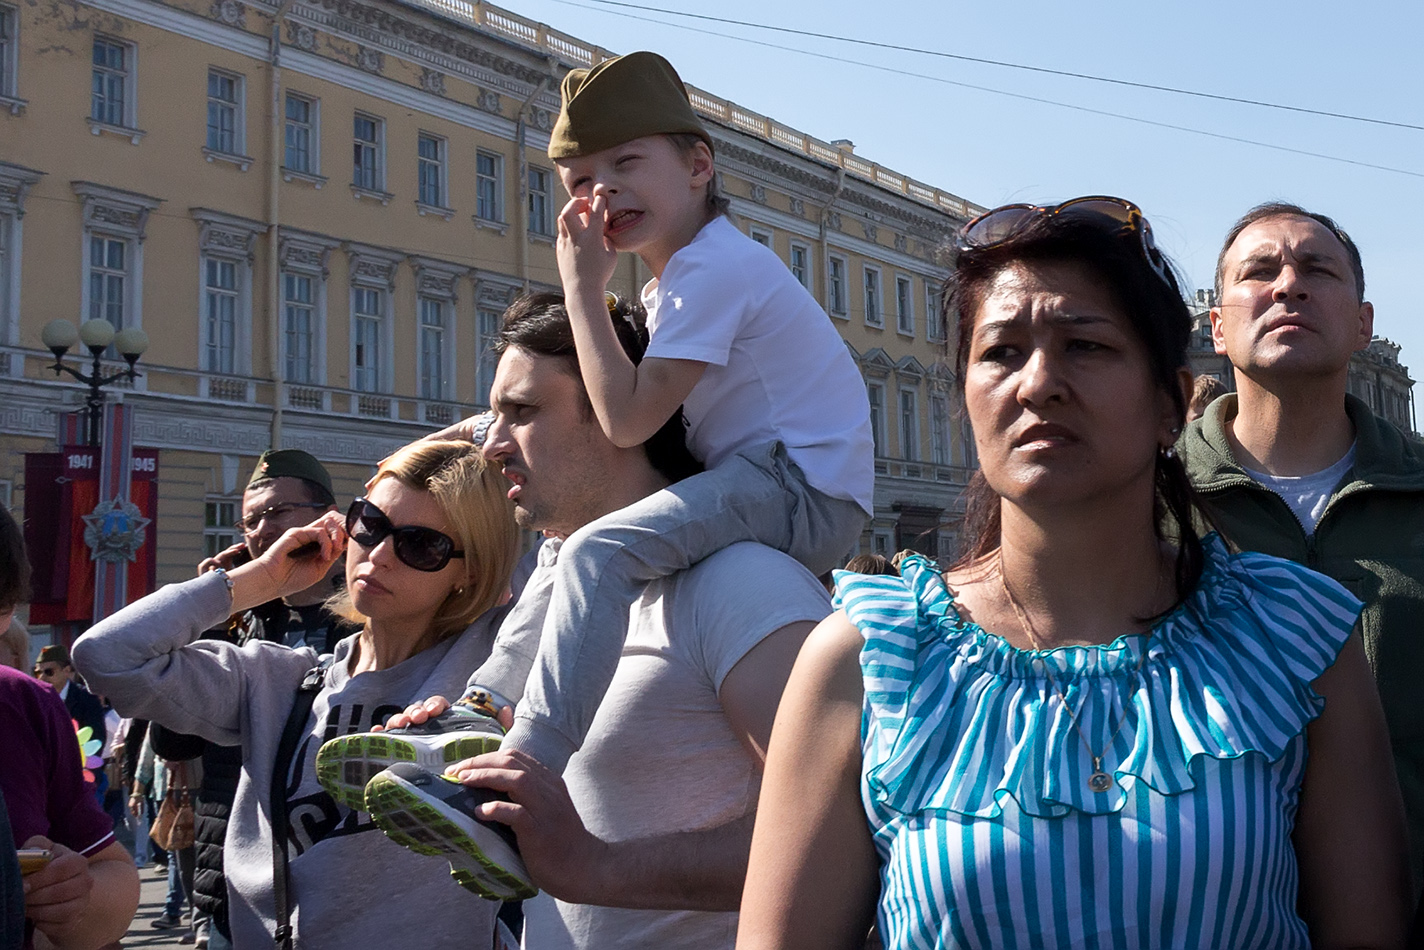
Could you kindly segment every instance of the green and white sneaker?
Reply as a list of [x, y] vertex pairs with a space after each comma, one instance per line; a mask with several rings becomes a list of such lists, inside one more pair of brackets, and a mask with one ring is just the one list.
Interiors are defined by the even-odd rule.
[[376, 824], [390, 839], [416, 853], [447, 858], [451, 864], [451, 875], [459, 885], [485, 898], [504, 901], [528, 899], [538, 894], [519, 854], [516, 838], [508, 826], [478, 817], [478, 806], [490, 800], [508, 800], [500, 793], [487, 789], [467, 787], [451, 777], [413, 764], [399, 763], [374, 776], [366, 788], [366, 806]]
[[398, 763], [418, 764], [438, 773], [464, 759], [499, 749], [505, 732], [495, 717], [494, 698], [484, 690], [469, 693], [443, 713], [417, 725], [385, 731], [353, 734], [332, 739], [323, 744], [316, 757], [316, 774], [322, 786], [340, 803], [357, 810], [366, 810], [366, 785], [376, 774]]

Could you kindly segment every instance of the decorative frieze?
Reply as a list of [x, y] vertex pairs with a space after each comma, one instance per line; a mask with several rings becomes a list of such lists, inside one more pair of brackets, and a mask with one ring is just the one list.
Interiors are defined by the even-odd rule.
[[446, 93], [445, 75], [439, 71], [423, 67], [420, 83], [421, 88], [426, 92], [443, 97]]
[[288, 43], [306, 52], [313, 52], [316, 48], [316, 32], [308, 25], [289, 19], [287, 23], [288, 31]]
[[878, 243], [878, 229], [876, 225], [866, 222], [862, 222], [862, 229], [866, 240], [872, 243]]
[[357, 58], [357, 65], [363, 70], [375, 74], [382, 74], [384, 67], [384, 54], [379, 50], [361, 45], [358, 49]]
[[501, 98], [500, 94], [494, 91], [486, 89], [481, 89], [478, 95], [476, 102], [477, 107], [485, 111], [496, 115], [501, 114]]
[[329, 275], [329, 262], [331, 251], [339, 245], [338, 241], [317, 235], [290, 232], [284, 228], [279, 236], [278, 253], [279, 267], [283, 270], [299, 271], [326, 279]]
[[766, 188], [760, 184], [752, 183], [750, 186], [750, 198], [755, 202], [763, 205], [767, 203]]
[[246, 28], [245, 5], [239, 0], [214, 0], [209, 11], [209, 16], [218, 21], [230, 26]]
[[257, 240], [266, 227], [260, 222], [203, 208], [194, 208], [189, 211], [199, 223], [199, 241], [200, 253], [212, 256], [243, 259], [250, 263], [254, 260]]
[[454, 303], [457, 298], [458, 283], [461, 277], [468, 273], [468, 267], [428, 258], [416, 256], [412, 256], [408, 259], [415, 272], [417, 294]]
[[384, 249], [349, 241], [345, 246], [350, 260], [350, 279], [353, 284], [372, 288], [388, 290], [393, 288], [397, 265], [404, 259], [406, 255]]
[[71, 181], [71, 188], [82, 201], [84, 226], [136, 239], [141, 242], [145, 239], [146, 225], [150, 212], [156, 209], [163, 199], [85, 181]]
[[23, 217], [25, 213], [25, 200], [30, 188], [42, 178], [46, 173], [19, 165], [0, 161], [0, 211], [12, 213], [19, 217]]
[[805, 205], [804, 200], [798, 197], [793, 196], [789, 198], [789, 208], [791, 213], [799, 217], [805, 217]]

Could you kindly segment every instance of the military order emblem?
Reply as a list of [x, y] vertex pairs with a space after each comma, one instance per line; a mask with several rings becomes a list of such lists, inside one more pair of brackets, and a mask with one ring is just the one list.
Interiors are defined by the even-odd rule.
[[127, 499], [116, 498], [108, 502], [101, 502], [92, 513], [82, 517], [85, 523], [84, 540], [92, 551], [91, 560], [118, 563], [135, 561], [137, 552], [144, 542], [146, 533], [145, 529], [151, 520], [143, 517], [140, 509]]

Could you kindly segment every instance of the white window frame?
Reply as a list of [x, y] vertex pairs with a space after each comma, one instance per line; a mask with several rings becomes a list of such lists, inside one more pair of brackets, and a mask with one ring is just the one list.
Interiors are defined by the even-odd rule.
[[[202, 307], [200, 311], [202, 346], [202, 358], [198, 367], [204, 372], [225, 375], [236, 375], [240, 313], [239, 267], [236, 261], [223, 257], [204, 255], [200, 257], [202, 278]], [[230, 276], [230, 287], [225, 279]]]
[[941, 390], [932, 390], [930, 394], [932, 458], [934, 464], [944, 466], [953, 465], [951, 419], [952, 415], [949, 393]]
[[[393, 391], [394, 367], [393, 297], [395, 272], [405, 255], [380, 248], [350, 242], [347, 246], [350, 263], [349, 325], [350, 329], [349, 386], [354, 391], [371, 394], [388, 394]], [[357, 315], [358, 291], [375, 293], [379, 311], [374, 321], [376, 334], [375, 341], [377, 349], [373, 380], [369, 383], [370, 389], [358, 384], [357, 349], [358, 342], [357, 321], [366, 317]]]
[[[416, 392], [419, 398], [433, 402], [452, 402], [457, 399], [456, 356], [458, 343], [457, 290], [459, 283], [468, 272], [468, 267], [420, 256], [410, 256], [409, 263], [414, 267], [416, 288], [415, 328], [413, 340], [416, 367]], [[439, 364], [436, 368], [439, 385], [432, 392], [426, 384], [430, 374], [425, 358], [427, 334], [431, 326], [424, 322], [428, 306], [438, 306], [440, 322], [434, 326], [439, 330], [440, 342]]]
[[[95, 230], [87, 234], [88, 268], [89, 277], [86, 281], [85, 320], [104, 319], [118, 330], [130, 326], [132, 311], [131, 296], [134, 282], [133, 267], [133, 241], [125, 237]], [[109, 251], [118, 249], [121, 262], [117, 267], [109, 262]], [[96, 286], [101, 284], [106, 286], [96, 294]], [[118, 293], [111, 296], [110, 289], [117, 289]], [[95, 257], [96, 246], [101, 252]]]
[[935, 279], [925, 278], [926, 320], [926, 339], [931, 342], [945, 342], [947, 335], [945, 324], [941, 309], [939, 287]]
[[[385, 365], [389, 362], [387, 348], [383, 343], [389, 321], [389, 292], [373, 287], [352, 285], [352, 355], [351, 388], [357, 392], [378, 394], [384, 392], [383, 379]], [[368, 342], [375, 352], [373, 356], [362, 349]], [[370, 341], [364, 340], [367, 332], [373, 334]]]
[[[530, 233], [542, 237], [553, 237], [556, 233], [554, 222], [554, 183], [556, 177], [553, 171], [547, 168], [530, 164], [527, 169], [528, 213], [528, 224]], [[539, 188], [535, 187], [536, 176], [542, 177], [543, 185]]]
[[886, 386], [884, 382], [876, 380], [868, 380], [866, 384], [872, 429], [874, 456], [879, 457], [888, 456], [887, 435], [886, 429], [887, 423], [885, 399], [886, 395]]
[[[245, 77], [241, 74], [209, 66], [208, 72], [207, 121], [204, 152], [210, 157], [223, 156], [244, 157], [246, 152], [245, 125], [246, 104], [245, 95]], [[232, 126], [231, 148], [223, 148], [221, 126], [215, 144], [212, 118], [214, 108], [231, 110]], [[233, 100], [214, 98], [212, 91], [213, 79], [232, 81], [233, 85]]]
[[[811, 261], [811, 250], [809, 245], [794, 241], [789, 244], [788, 267], [801, 285], [808, 290], [812, 287], [814, 278]], [[801, 258], [798, 265], [798, 253]]]
[[[443, 212], [449, 210], [448, 163], [448, 140], [444, 137], [420, 130], [417, 135], [417, 205], [424, 209]], [[436, 153], [434, 159], [421, 155], [421, 146], [427, 142], [434, 144]], [[427, 194], [426, 187], [433, 180], [435, 194]]]
[[20, 47], [19, 40], [19, 8], [10, 4], [0, 3], [0, 105], [7, 105], [13, 114], [19, 114], [27, 103], [19, 97], [19, 73], [18, 64]]
[[912, 278], [902, 274], [896, 274], [895, 281], [896, 311], [897, 320], [896, 324], [898, 333], [913, 338], [915, 334], [915, 321], [913, 283]]
[[475, 405], [489, 408], [490, 402], [490, 392], [498, 359], [490, 347], [500, 328], [502, 316], [501, 311], [482, 305], [477, 308], [475, 325], [476, 361], [476, 378]]
[[[281, 274], [281, 319], [282, 353], [285, 381], [295, 385], [315, 385], [319, 383], [316, 339], [319, 326], [325, 322], [318, 318], [317, 300], [319, 295], [318, 286], [324, 283], [318, 276], [292, 269], [282, 269]], [[305, 364], [294, 355], [294, 319], [302, 310], [308, 313], [305, 343], [307, 351]], [[296, 292], [304, 283], [308, 290], [308, 300], [302, 300]]]
[[900, 386], [897, 393], [897, 428], [899, 440], [900, 456], [904, 461], [918, 461], [920, 457], [920, 436], [917, 387]]
[[[422, 399], [442, 402], [451, 400], [452, 367], [450, 337], [451, 312], [453, 308], [449, 302], [439, 298], [422, 294], [417, 296], [418, 349], [417, 369], [418, 395]], [[438, 346], [433, 362], [429, 357], [427, 346], [433, 339]], [[426, 316], [433, 310], [436, 317], [434, 322], [427, 322]]]
[[[507, 223], [504, 212], [504, 157], [499, 153], [486, 149], [476, 149], [476, 220], [501, 225]], [[481, 161], [488, 159], [491, 163], [492, 171], [487, 174], [481, 170]], [[487, 187], [492, 191], [488, 202], [482, 192]]]
[[[263, 223], [210, 209], [194, 208], [191, 212], [199, 226], [198, 314], [200, 322], [197, 366], [202, 373], [224, 376], [251, 376], [251, 356], [254, 342], [252, 333], [253, 265], [258, 237], [265, 229]], [[210, 358], [218, 345], [212, 338], [211, 292], [207, 281], [210, 263], [232, 265], [235, 285], [230, 295], [234, 310], [233, 339], [230, 367], [212, 365]]]
[[[137, 126], [136, 79], [138, 54], [136, 45], [105, 34], [96, 33], [93, 38], [93, 46], [103, 43], [124, 50], [124, 64], [121, 71], [107, 65], [99, 66], [93, 62], [92, 46], [90, 59], [91, 79], [91, 108], [89, 114], [90, 127], [97, 135], [98, 129], [105, 128], [127, 131], [135, 130]], [[93, 93], [93, 76], [101, 71], [106, 75], [117, 74], [120, 78], [120, 88], [123, 100], [117, 122], [113, 121], [112, 110], [106, 110], [101, 114], [96, 114], [96, 103]]]
[[[285, 94], [283, 104], [283, 171], [289, 174], [317, 177], [321, 176], [320, 145], [320, 99], [298, 92], [288, 90]], [[293, 127], [304, 128], [308, 136], [307, 150], [308, 167], [302, 168], [286, 164], [291, 147], [290, 142]], [[288, 117], [287, 110], [289, 101], [299, 101], [307, 105], [307, 119], [305, 123], [301, 123]]]
[[205, 500], [203, 538], [204, 556], [209, 558], [243, 540], [243, 535], [236, 529], [235, 524], [242, 512], [242, 496], [207, 496]]
[[848, 317], [848, 289], [846, 281], [848, 270], [848, 263], [845, 257], [837, 255], [828, 255], [827, 274], [827, 312], [834, 316]]
[[[364, 149], [370, 149], [372, 157], [372, 173], [369, 185], [364, 177], [365, 169], [364, 162], [358, 167], [353, 153], [353, 172], [351, 188], [356, 192], [376, 196], [385, 196], [385, 200], [390, 199], [386, 192], [386, 145], [385, 120], [367, 113], [353, 112], [352, 127], [353, 149], [358, 146]], [[363, 120], [372, 123], [374, 140], [358, 138], [356, 123]]]
[[[26, 199], [31, 188], [44, 177], [42, 172], [22, 166], [0, 161], [0, 345], [18, 345], [20, 341], [19, 317], [21, 310], [23, 227]], [[23, 369], [23, 360], [19, 360], [13, 371]], [[84, 287], [87, 294], [87, 282]]]
[[755, 225], [751, 225], [749, 229], [749, 235], [752, 240], [774, 251], [774, 233], [766, 228]]
[[862, 290], [865, 316], [864, 321], [867, 326], [883, 328], [884, 322], [883, 280], [880, 268], [866, 264], [863, 268]]
[[[71, 188], [80, 200], [84, 225], [81, 235], [81, 273], [79, 323], [89, 319], [91, 281], [93, 274], [91, 255], [91, 238], [98, 237], [124, 241], [127, 246], [125, 271], [127, 278], [124, 294], [124, 327], [143, 328], [143, 311], [144, 249], [148, 216], [161, 203], [161, 199], [86, 181], [72, 181]], [[141, 377], [133, 384], [137, 390], [143, 388], [146, 377]]]
[[[287, 299], [285, 279], [287, 275], [298, 276], [311, 279], [313, 288], [312, 315], [313, 320], [310, 343], [312, 379], [308, 381], [293, 380], [288, 376], [287, 381], [293, 385], [304, 386], [325, 386], [327, 382], [327, 359], [328, 283], [330, 254], [340, 244], [336, 240], [321, 236], [284, 229], [279, 233], [278, 264], [283, 281], [281, 292], [282, 347], [281, 354], [285, 367], [291, 358], [288, 348]], [[323, 406], [329, 408], [329, 399], [323, 396]]]

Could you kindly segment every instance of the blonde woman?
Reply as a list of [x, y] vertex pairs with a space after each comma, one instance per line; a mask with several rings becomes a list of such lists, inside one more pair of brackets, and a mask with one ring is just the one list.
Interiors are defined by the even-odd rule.
[[[354, 500], [344, 518], [333, 512], [306, 527], [291, 529], [260, 558], [227, 572], [219, 570], [161, 589], [96, 626], [75, 645], [75, 663], [124, 715], [148, 718], [173, 730], [244, 748], [244, 764], [225, 844], [233, 945], [309, 947], [402, 946], [417, 932], [425, 945], [442, 946], [493, 931], [496, 905], [446, 884], [447, 867], [391, 843], [365, 816], [332, 799], [318, 784], [313, 761], [323, 740], [367, 729], [427, 695], [458, 695], [468, 675], [487, 657], [515, 557], [517, 536], [504, 480], [469, 443], [421, 442], [400, 450], [381, 464], [364, 497]], [[334, 607], [363, 625], [361, 631], [341, 641], [327, 659], [310, 650], [253, 641], [242, 648], [198, 636], [231, 614], [309, 586], [324, 574], [345, 549], [346, 590]], [[285, 811], [288, 831], [282, 848], [274, 848], [272, 826]], [[293, 717], [304, 682], [309, 712]]]

